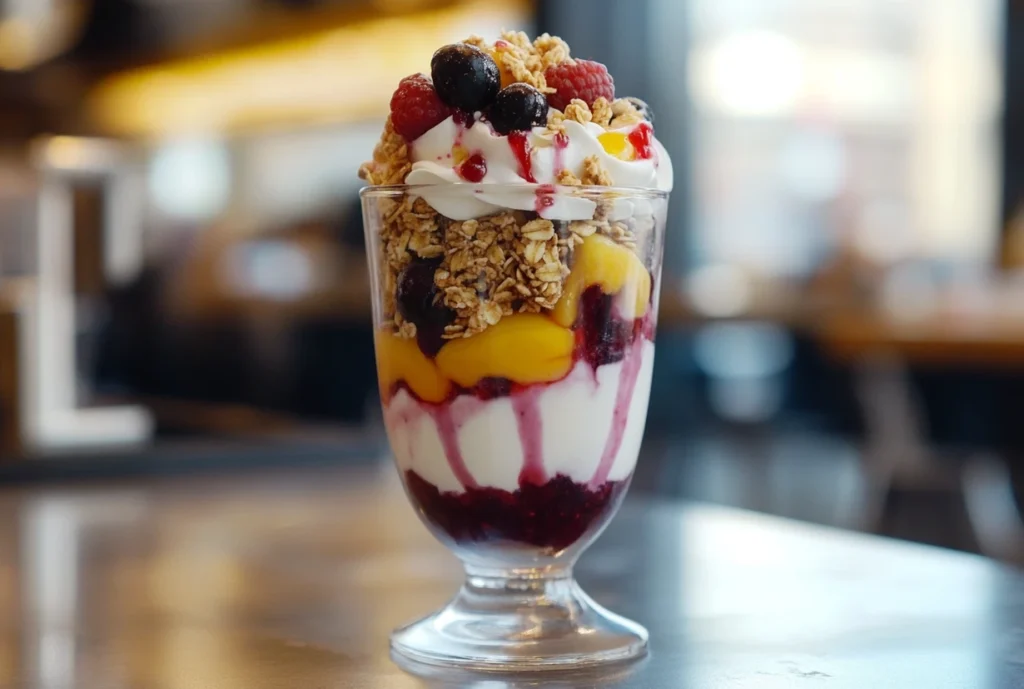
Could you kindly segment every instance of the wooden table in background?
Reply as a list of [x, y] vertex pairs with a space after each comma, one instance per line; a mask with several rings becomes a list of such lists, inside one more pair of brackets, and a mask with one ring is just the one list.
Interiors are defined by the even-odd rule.
[[714, 687], [827, 687], [884, 689], [1009, 687], [1024, 685], [1024, 578], [981, 558], [820, 528], [717, 507], [630, 502], [579, 567], [580, 580], [598, 601], [647, 625], [652, 635], [652, 655], [638, 665], [587, 675], [543, 679], [492, 677], [479, 684], [466, 675], [414, 676], [394, 666], [387, 649], [389, 629], [440, 606], [459, 583], [459, 570], [451, 556], [418, 525], [389, 465], [355, 470], [320, 469], [244, 477], [179, 479], [66, 489], [9, 489], [0, 495], [0, 686], [4, 689], [281, 689], [564, 686], [710, 689]]

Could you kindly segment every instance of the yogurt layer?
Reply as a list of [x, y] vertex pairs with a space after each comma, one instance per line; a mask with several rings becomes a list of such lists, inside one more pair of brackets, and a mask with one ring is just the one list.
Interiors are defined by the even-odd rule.
[[513, 492], [519, 488], [524, 469], [541, 470], [534, 478], [541, 481], [563, 473], [577, 483], [619, 481], [629, 477], [635, 466], [645, 425], [654, 359], [654, 344], [644, 339], [620, 361], [594, 368], [580, 360], [566, 377], [554, 383], [533, 386], [504, 397], [482, 400], [467, 394], [441, 405], [422, 403], [402, 388], [385, 406], [385, 419], [392, 448], [401, 473], [411, 470], [443, 492], [461, 493], [470, 487], [491, 487]]

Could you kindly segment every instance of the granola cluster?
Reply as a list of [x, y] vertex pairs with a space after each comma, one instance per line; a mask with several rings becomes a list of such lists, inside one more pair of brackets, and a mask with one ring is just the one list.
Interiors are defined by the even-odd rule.
[[384, 198], [377, 202], [381, 220], [381, 271], [385, 323], [401, 336], [411, 338], [416, 336], [416, 325], [405, 320], [397, 310], [395, 296], [402, 271], [414, 260], [437, 261], [435, 303], [451, 310], [455, 319], [445, 328], [443, 338], [448, 339], [471, 336], [498, 322], [502, 317], [518, 313], [536, 313], [553, 308], [562, 295], [563, 284], [569, 273], [574, 248], [595, 231], [631, 248], [635, 247], [634, 231], [628, 222], [607, 220], [608, 204], [599, 204], [594, 219], [568, 222], [545, 220], [523, 211], [506, 211], [484, 218], [462, 221], [449, 220], [435, 211], [422, 199], [405, 195], [401, 202]]
[[556, 133], [564, 130], [564, 121], [569, 120], [584, 124], [592, 122], [601, 126], [608, 130], [616, 129], [640, 123], [644, 119], [641, 113], [628, 99], [622, 98], [610, 102], [601, 96], [590, 107], [585, 101], [578, 99], [573, 99], [563, 112], [551, 108], [548, 118], [547, 131]]
[[526, 83], [544, 93], [555, 92], [547, 84], [545, 73], [548, 68], [571, 60], [569, 47], [562, 39], [544, 34], [532, 42], [524, 32], [504, 31], [498, 41], [492, 45], [479, 36], [471, 36], [463, 42], [491, 53], [501, 70], [506, 76], [504, 80]]

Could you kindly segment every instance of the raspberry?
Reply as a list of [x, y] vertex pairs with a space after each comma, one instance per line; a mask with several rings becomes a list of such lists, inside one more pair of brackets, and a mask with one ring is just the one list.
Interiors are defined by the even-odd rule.
[[604, 97], [611, 102], [614, 98], [614, 81], [604, 64], [586, 60], [575, 60], [575, 63], [566, 63], [549, 67], [544, 74], [548, 86], [554, 88], [556, 92], [547, 95], [550, 106], [563, 111], [573, 98], [583, 99], [590, 107], [598, 97]]
[[440, 99], [431, 81], [424, 74], [416, 74], [403, 79], [392, 97], [390, 104], [392, 124], [397, 132], [408, 141], [413, 141], [450, 116], [451, 110]]

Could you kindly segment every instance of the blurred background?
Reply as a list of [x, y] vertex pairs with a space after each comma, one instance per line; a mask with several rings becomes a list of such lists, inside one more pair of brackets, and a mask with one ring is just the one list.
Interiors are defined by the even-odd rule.
[[577, 55], [607, 63], [621, 93], [647, 99], [677, 171], [667, 250], [655, 390], [634, 491], [671, 499], [699, 499], [1024, 561], [1024, 228], [1024, 4], [1015, 0], [478, 0], [0, 0], [0, 482], [57, 481], [194, 471], [252, 471], [255, 467], [387, 462], [374, 376], [369, 303], [355, 170], [372, 151], [397, 80], [425, 68], [435, 47], [475, 33], [493, 37], [504, 27], [561, 35]]

